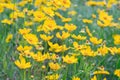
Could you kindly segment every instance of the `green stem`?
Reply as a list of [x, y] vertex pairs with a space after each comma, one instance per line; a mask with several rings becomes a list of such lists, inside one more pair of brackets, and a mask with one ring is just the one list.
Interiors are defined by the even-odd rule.
[[26, 70], [24, 70], [23, 78], [25, 78], [22, 80], [27, 80], [26, 77]]

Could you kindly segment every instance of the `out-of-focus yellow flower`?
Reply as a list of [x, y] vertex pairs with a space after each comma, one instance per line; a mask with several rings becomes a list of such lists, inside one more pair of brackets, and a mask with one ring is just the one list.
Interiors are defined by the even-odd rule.
[[80, 36], [82, 35], [75, 36], [77, 35], [73, 34], [72, 37], [73, 38], [77, 40], [85, 40], [86, 38], [86, 36]]
[[76, 30], [77, 27], [73, 24], [67, 24], [66, 22], [65, 27], [66, 30], [67, 28], [68, 32], [72, 32], [72, 31]]
[[89, 23], [89, 24], [93, 23], [93, 21], [88, 19], [83, 19], [82, 21], [85, 23]]
[[53, 75], [49, 75], [45, 77], [47, 80], [58, 80], [60, 76], [59, 74], [51, 74]]
[[61, 36], [59, 32], [56, 33], [56, 37], [62, 40], [63, 40], [67, 39], [70, 35], [70, 33], [68, 32], [62, 31], [62, 35]]
[[14, 62], [16, 65], [17, 66], [21, 69], [26, 69], [31, 67], [31, 66], [30, 62], [26, 62], [25, 58], [21, 56], [19, 56], [20, 61], [18, 60], [17, 60]]
[[52, 39], [54, 37], [52, 36], [47, 36], [44, 34], [40, 34], [40, 36], [44, 41], [48, 41]]
[[70, 56], [67, 55], [62, 57], [63, 58], [63, 62], [70, 64], [77, 63], [78, 61], [77, 62], [78, 59], [74, 56]]
[[120, 77], [120, 69], [116, 69], [114, 72], [114, 76], [115, 75], [118, 77]]
[[119, 45], [120, 43], [120, 35], [116, 34], [117, 35], [113, 35], [114, 43], [115, 45]]
[[30, 44], [36, 45], [37, 43], [38, 45], [38, 39], [36, 35], [34, 34], [28, 33], [30, 34], [23, 35], [24, 39]]
[[24, 35], [28, 34], [31, 30], [32, 29], [26, 28], [22, 28], [24, 29], [19, 29], [19, 33], [23, 35]]
[[92, 80], [97, 80], [96, 74], [93, 78], [90, 79]]
[[99, 74], [104, 74], [108, 75], [111, 74], [107, 71], [103, 70], [97, 70], [99, 71], [94, 71], [93, 75], [94, 73], [94, 75]]
[[13, 34], [8, 34], [7, 38], [6, 39], [7, 44], [9, 42], [10, 42], [13, 37]]
[[9, 24], [7, 25], [13, 24], [13, 21], [8, 19], [5, 19], [0, 22], [2, 23]]
[[33, 20], [37, 22], [40, 22], [46, 19], [46, 18], [45, 14], [41, 11], [36, 11], [33, 13], [34, 19]]
[[64, 18], [63, 17], [62, 22], [68, 22], [72, 20], [71, 18]]
[[0, 12], [1, 14], [4, 10], [4, 8], [1, 4], [0, 2]]
[[89, 36], [92, 37], [92, 34], [89, 29], [87, 25], [85, 28], [86, 28], [86, 31]]
[[105, 2], [103, 1], [95, 1], [89, 0], [91, 1], [87, 1], [86, 4], [86, 5], [91, 6], [104, 6], [105, 4]]
[[47, 59], [50, 59], [50, 57], [49, 53], [46, 53], [42, 54], [41, 52], [37, 52], [37, 54], [33, 54], [32, 57], [34, 60], [38, 62], [42, 62]]
[[25, 21], [24, 24], [26, 26], [31, 26], [35, 23], [29, 21]]
[[50, 62], [49, 65], [50, 69], [55, 70], [59, 70], [60, 69], [60, 65], [57, 63]]
[[80, 78], [78, 77], [73, 76], [72, 79], [73, 80], [80, 80]]
[[68, 15], [72, 15], [73, 16], [77, 14], [77, 12], [73, 10], [71, 11], [70, 12], [69, 10]]
[[49, 50], [51, 51], [58, 52], [63, 52], [67, 50], [69, 49], [65, 46], [67, 45], [61, 45], [61, 46], [56, 43], [54, 45], [52, 42], [48, 42], [49, 46], [50, 46]]
[[96, 18], [96, 15], [94, 14], [92, 14], [92, 18]]
[[113, 6], [111, 5], [117, 4], [117, 0], [108, 0], [108, 2], [106, 6], [108, 7], [106, 8], [111, 8]]
[[108, 52], [108, 48], [104, 45], [102, 46], [99, 48], [98, 48], [97, 52], [98, 50], [98, 55], [100, 55], [105, 56]]
[[95, 37], [90, 37], [90, 41], [94, 44], [97, 45], [102, 43], [102, 39], [99, 39]]
[[29, 52], [32, 48], [32, 46], [24, 46], [24, 47], [21, 45], [17, 47], [17, 50], [21, 52], [23, 52], [27, 50], [29, 50]]

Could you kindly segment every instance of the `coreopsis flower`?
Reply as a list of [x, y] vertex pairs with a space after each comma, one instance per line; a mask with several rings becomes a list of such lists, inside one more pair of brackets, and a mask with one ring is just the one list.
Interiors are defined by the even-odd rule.
[[117, 4], [117, 0], [108, 0], [108, 2], [106, 6], [108, 7], [106, 8], [111, 8], [113, 6], [111, 5]]
[[46, 53], [42, 54], [41, 52], [37, 52], [37, 54], [32, 54], [32, 58], [36, 61], [38, 62], [42, 62], [46, 60], [46, 59], [50, 59], [50, 57], [49, 53]]
[[92, 36], [92, 34], [89, 29], [87, 25], [85, 28], [86, 28], [86, 32], [91, 38]]
[[26, 26], [32, 26], [34, 23], [31, 21], [25, 21], [24, 24]]
[[62, 22], [69, 22], [73, 19], [70, 18], [62, 18]]
[[99, 70], [97, 70], [92, 73], [95, 75], [100, 74], [104, 74], [108, 75], [111, 74], [107, 71], [103, 69]]
[[96, 53], [92, 50], [90, 46], [87, 46], [87, 48], [80, 50], [81, 54], [84, 56], [89, 56], [93, 57], [96, 56]]
[[70, 64], [77, 63], [78, 61], [78, 60], [75, 56], [71, 56], [67, 55], [62, 57], [63, 61], [64, 62]]
[[23, 52], [27, 50], [29, 50], [29, 52], [32, 48], [32, 46], [24, 46], [24, 47], [21, 45], [17, 47], [17, 50], [21, 52]]
[[34, 45], [38, 44], [38, 39], [36, 35], [34, 34], [28, 33], [30, 34], [23, 35], [23, 37], [29, 44], [33, 44]]
[[43, 41], [48, 41], [52, 39], [54, 37], [52, 36], [48, 36], [44, 34], [40, 34], [41, 39], [45, 40]]
[[97, 45], [102, 43], [102, 39], [99, 39], [95, 37], [90, 37], [90, 41], [94, 44]]
[[9, 42], [10, 42], [13, 37], [13, 34], [8, 34], [8, 35], [5, 41], [8, 43]]
[[77, 14], [77, 12], [73, 10], [71, 11], [70, 12], [69, 10], [68, 15], [72, 15], [73, 16]]
[[91, 24], [94, 22], [92, 20], [86, 19], [81, 20], [84, 22], [82, 23], [86, 23]]
[[60, 76], [59, 74], [51, 74], [53, 75], [49, 75], [45, 77], [46, 79], [47, 80], [58, 80]]
[[120, 43], [120, 35], [118, 34], [114, 35], [113, 34], [114, 43], [115, 45], [119, 45]]
[[108, 15], [108, 13], [103, 10], [98, 10], [99, 16], [99, 21], [98, 19], [97, 24], [101, 27], [106, 27], [111, 25], [113, 18], [113, 16], [112, 15]]
[[1, 23], [8, 24], [8, 25], [13, 24], [13, 21], [8, 19], [5, 19], [1, 21]]
[[70, 35], [70, 33], [68, 32], [62, 31], [62, 35], [61, 36], [59, 32], [56, 33], [56, 37], [62, 40], [63, 40], [67, 39]]
[[4, 10], [4, 7], [0, 4], [0, 12], [1, 14]]
[[72, 32], [72, 31], [76, 30], [77, 27], [73, 24], [67, 24], [66, 22], [65, 27], [66, 30], [67, 28], [68, 32]]
[[96, 15], [94, 14], [92, 14], [92, 18], [96, 18]]
[[116, 69], [114, 72], [114, 76], [115, 75], [118, 77], [120, 77], [120, 69]]
[[73, 34], [71, 37], [77, 40], [85, 40], [86, 38], [86, 36], [77, 35]]
[[16, 66], [20, 68], [21, 69], [26, 69], [31, 67], [31, 63], [30, 62], [26, 62], [25, 58], [23, 56], [19, 56], [20, 61], [18, 60], [17, 60], [14, 62]]
[[91, 1], [87, 1], [86, 4], [86, 5], [91, 6], [104, 6], [105, 4], [105, 2], [103, 1], [95, 1], [89, 0]]
[[60, 45], [56, 43], [54, 45], [52, 42], [48, 42], [49, 46], [50, 46], [49, 50], [51, 51], [58, 52], [63, 52], [67, 50], [69, 49], [65, 46], [67, 45]]
[[26, 28], [22, 28], [24, 29], [19, 29], [19, 33], [22, 35], [24, 35], [28, 34], [31, 30], [32, 29]]
[[96, 74], [93, 78], [90, 79], [92, 80], [97, 80]]
[[73, 76], [72, 79], [73, 80], [80, 80], [80, 78], [78, 77]]
[[60, 65], [57, 63], [50, 62], [49, 65], [50, 69], [55, 70], [59, 70], [60, 69]]
[[104, 45], [99, 48], [98, 47], [98, 51], [97, 49], [99, 55], [105, 56], [108, 52], [108, 48]]

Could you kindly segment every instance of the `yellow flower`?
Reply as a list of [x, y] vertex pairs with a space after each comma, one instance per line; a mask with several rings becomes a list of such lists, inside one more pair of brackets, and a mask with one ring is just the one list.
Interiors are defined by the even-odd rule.
[[85, 36], [81, 36], [81, 35], [76, 36], [74, 33], [72, 36], [72, 38], [79, 40], [85, 40], [87, 38]]
[[0, 2], [0, 12], [1, 14], [4, 10], [4, 8], [1, 4]]
[[86, 28], [86, 31], [89, 36], [92, 37], [92, 34], [89, 29], [87, 25], [85, 28]]
[[97, 24], [101, 27], [106, 27], [111, 25], [113, 18], [113, 16], [112, 15], [108, 15], [108, 13], [103, 10], [98, 10], [99, 16], [99, 21], [98, 19]]
[[21, 69], [26, 69], [31, 67], [31, 66], [30, 62], [26, 62], [25, 58], [21, 56], [19, 56], [20, 61], [18, 60], [17, 60], [14, 62], [16, 65], [17, 66]]
[[30, 33], [28, 34], [27, 34], [23, 36], [26, 41], [30, 44], [36, 45], [37, 43], [38, 45], [38, 39], [36, 35]]
[[73, 16], [77, 14], [77, 12], [73, 10], [71, 11], [70, 12], [69, 10], [68, 15], [72, 15]]
[[32, 48], [32, 46], [24, 46], [24, 47], [21, 45], [17, 47], [17, 50], [21, 52], [23, 52], [27, 50], [29, 50], [29, 52]]
[[36, 11], [33, 13], [34, 19], [33, 20], [37, 22], [40, 22], [46, 19], [46, 18], [45, 14], [41, 11]]
[[67, 56], [61, 57], [63, 58], [63, 62], [70, 64], [77, 63], [77, 59], [78, 60], [75, 56], [71, 56], [65, 55]]
[[108, 52], [108, 48], [104, 45], [105, 46], [100, 46], [102, 47], [98, 48], [98, 50], [97, 50], [99, 55], [105, 56]]
[[7, 43], [11, 41], [10, 40], [13, 38], [13, 34], [8, 34], [7, 39], [6, 37], [6, 41]]
[[9, 24], [9, 25], [14, 23], [13, 22], [12, 20], [5, 19], [1, 21], [2, 23]]
[[89, 24], [93, 23], [93, 21], [88, 19], [83, 19], [82, 21], [85, 23], [91, 23]]
[[72, 77], [72, 80], [80, 80], [80, 78], [78, 77], [74, 77], [76, 76]]
[[120, 77], [120, 69], [116, 69], [114, 72], [114, 76], [115, 75], [119, 77]]
[[92, 18], [96, 18], [96, 15], [94, 14], [92, 14]]
[[62, 22], [68, 22], [72, 20], [71, 18], [62, 18]]
[[97, 80], [96, 74], [93, 78], [90, 79], [92, 80]]
[[37, 54], [33, 54], [32, 57], [34, 60], [38, 62], [42, 62], [47, 59], [50, 59], [50, 57], [49, 53], [46, 53], [42, 54], [41, 52], [37, 52]]
[[23, 35], [24, 35], [28, 34], [31, 30], [32, 29], [26, 28], [22, 28], [24, 29], [19, 29], [19, 33]]
[[66, 22], [65, 27], [66, 30], [67, 28], [68, 32], [72, 32], [72, 31], [76, 30], [77, 27], [73, 24], [67, 24]]
[[97, 45], [102, 43], [102, 39], [99, 39], [95, 37], [90, 37], [90, 41], [94, 44]]
[[52, 42], [48, 42], [49, 46], [50, 46], [49, 50], [51, 51], [58, 52], [63, 52], [67, 50], [69, 49], [65, 46], [67, 45], [61, 45], [61, 46], [56, 43], [54, 45]]
[[60, 69], [60, 65], [57, 63], [50, 62], [49, 65], [50, 69], [55, 70], [59, 70]]
[[94, 71], [93, 75], [94, 73], [94, 75], [99, 74], [104, 74], [108, 75], [111, 74], [107, 71], [103, 70], [96, 70], [98, 71]]
[[105, 4], [105, 2], [103, 1], [95, 1], [89, 0], [91, 1], [87, 1], [86, 4], [86, 5], [91, 6], [104, 6]]
[[52, 36], [47, 36], [44, 34], [40, 34], [40, 36], [44, 41], [48, 41], [52, 39], [54, 37]]
[[45, 77], [47, 80], [58, 80], [60, 76], [59, 74], [51, 74], [53, 75], [49, 75]]
[[64, 40], [70, 36], [70, 33], [63, 31], [62, 30], [62, 34], [61, 36], [59, 32], [56, 33], [56, 37], [62, 40]]
[[116, 34], [117, 35], [113, 35], [114, 43], [115, 45], [119, 45], [120, 43], [120, 35]]
[[25, 21], [24, 24], [26, 26], [31, 26], [35, 23], [29, 21]]

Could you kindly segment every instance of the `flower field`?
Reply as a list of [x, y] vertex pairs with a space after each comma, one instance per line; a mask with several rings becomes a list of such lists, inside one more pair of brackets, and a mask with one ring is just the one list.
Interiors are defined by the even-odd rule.
[[120, 0], [0, 0], [0, 46], [1, 44], [0, 51], [0, 80], [120, 80]]

